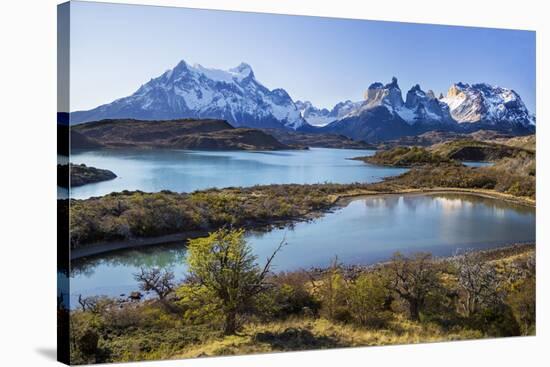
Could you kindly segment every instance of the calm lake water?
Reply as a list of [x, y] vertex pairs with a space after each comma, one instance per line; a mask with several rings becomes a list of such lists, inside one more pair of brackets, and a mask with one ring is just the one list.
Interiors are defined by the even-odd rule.
[[156, 192], [162, 190], [169, 190], [177, 192], [186, 192], [213, 187], [248, 186], [259, 184], [277, 184], [292, 183], [305, 184], [329, 182], [334, 183], [374, 182], [386, 177], [401, 174], [406, 169], [373, 166], [348, 158], [373, 155], [373, 150], [357, 150], [313, 148], [309, 150], [275, 151], [252, 152], [248, 151], [206, 152], [202, 151], [166, 150], [103, 150], [71, 154], [71, 162], [111, 170], [119, 177], [113, 180], [72, 188], [71, 197], [81, 199], [108, 194], [115, 191], [130, 190], [139, 190], [147, 192]]
[[[429, 251], [438, 256], [450, 255], [458, 249], [470, 248], [474, 249], [496, 247], [517, 242], [535, 242], [535, 209], [471, 195], [453, 194], [423, 194], [419, 195], [394, 195], [360, 198], [352, 201], [346, 206], [313, 221], [299, 223], [290, 228], [278, 229], [265, 233], [249, 233], [248, 237], [261, 265], [283, 238], [288, 244], [278, 255], [274, 263], [276, 271], [289, 270], [328, 265], [335, 255], [340, 261], [350, 264], [366, 264], [388, 259], [396, 250], [405, 253]], [[74, 300], [79, 294], [88, 295], [104, 294], [114, 296], [138, 289], [132, 275], [142, 267], [162, 267], [174, 270], [179, 280], [186, 274], [183, 262], [185, 255], [184, 243], [172, 245], [127, 250], [73, 262], [71, 278], [71, 293]]]

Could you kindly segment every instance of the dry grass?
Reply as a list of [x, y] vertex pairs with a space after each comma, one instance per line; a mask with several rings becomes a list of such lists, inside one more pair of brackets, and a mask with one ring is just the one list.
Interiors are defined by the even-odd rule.
[[531, 134], [533, 135], [521, 136], [515, 137], [507, 139], [497, 139], [497, 142], [506, 145], [514, 147], [518, 147], [524, 149], [535, 152], [536, 148], [536, 138], [535, 134]]
[[436, 324], [412, 322], [401, 316], [389, 323], [387, 328], [378, 330], [358, 327], [353, 325], [336, 323], [325, 319], [291, 319], [284, 321], [246, 325], [240, 334], [211, 340], [202, 344], [191, 346], [170, 358], [192, 358], [210, 356], [264, 353], [299, 350], [356, 347], [408, 344], [474, 339], [478, 339], [484, 337], [479, 331], [469, 330], [445, 330]]

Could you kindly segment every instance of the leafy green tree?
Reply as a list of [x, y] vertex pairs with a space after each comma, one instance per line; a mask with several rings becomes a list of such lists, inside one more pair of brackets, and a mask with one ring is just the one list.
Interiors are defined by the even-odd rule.
[[319, 286], [317, 290], [322, 306], [321, 311], [325, 318], [332, 320], [344, 321], [349, 318], [349, 311], [346, 306], [346, 291], [347, 287], [341, 265], [338, 261], [337, 256], [332, 261], [331, 265], [322, 278]]
[[211, 327], [216, 327], [224, 324], [224, 318], [220, 311], [223, 305], [214, 290], [193, 282], [187, 282], [177, 288], [176, 293], [177, 300], [176, 303], [182, 313], [184, 323], [192, 325], [202, 325], [207, 324]]
[[317, 315], [320, 307], [320, 301], [312, 294], [310, 286], [314, 287], [314, 278], [306, 271], [302, 270], [285, 273], [285, 272], [271, 275], [269, 279], [271, 286], [269, 290], [258, 295], [254, 309], [257, 314], [265, 320], [272, 320], [276, 318], [284, 318], [293, 315], [300, 315], [310, 317]]
[[361, 325], [366, 325], [379, 326], [383, 325], [389, 313], [385, 311], [386, 302], [389, 296], [389, 291], [386, 283], [380, 274], [372, 273], [361, 274], [350, 286], [347, 295], [350, 315], [355, 322]]
[[188, 283], [205, 288], [203, 293], [209, 294], [216, 299], [214, 303], [218, 303], [224, 318], [224, 334], [234, 334], [238, 327], [238, 316], [243, 313], [253, 303], [256, 296], [269, 287], [266, 278], [270, 271], [272, 262], [275, 256], [285, 243], [281, 242], [262, 268], [256, 262], [257, 258], [252, 252], [251, 248], [246, 242], [243, 229], [220, 229], [206, 237], [189, 240], [187, 260], [189, 274]]
[[509, 294], [507, 300], [521, 329], [522, 335], [535, 335], [536, 317], [536, 283], [534, 277], [528, 277], [516, 283], [513, 289]]

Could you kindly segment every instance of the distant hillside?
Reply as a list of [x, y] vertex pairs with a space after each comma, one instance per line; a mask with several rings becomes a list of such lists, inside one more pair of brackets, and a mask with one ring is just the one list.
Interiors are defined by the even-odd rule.
[[[234, 128], [227, 122], [223, 120], [199, 120], [189, 119], [158, 121], [144, 121], [128, 119], [119, 119], [113, 120], [109, 119], [100, 121], [87, 123], [71, 127], [71, 133], [83, 139], [72, 141], [72, 148], [77, 149], [81, 148], [90, 149], [90, 145], [97, 144], [102, 147], [113, 148], [166, 148], [208, 150], [275, 150], [292, 149], [292, 147], [280, 142], [272, 136], [260, 130], [245, 128]], [[80, 146], [81, 142], [85, 146]]]
[[72, 148], [79, 149], [90, 149], [88, 150], [94, 149], [101, 148], [102, 144], [93, 139], [86, 136], [72, 128], [71, 127], [70, 136], [70, 143]]
[[525, 149], [501, 144], [486, 142], [471, 140], [456, 140], [434, 145], [430, 149], [431, 151], [447, 158], [462, 161], [496, 161], [505, 158], [509, 158], [516, 157], [520, 155], [533, 155], [531, 151], [526, 151]]
[[470, 139], [463, 139], [459, 140], [452, 140], [441, 143], [435, 144], [429, 147], [411, 146], [402, 146], [390, 147], [377, 151], [375, 155], [366, 157], [356, 157], [354, 159], [373, 164], [396, 167], [415, 167], [429, 165], [457, 165], [461, 161], [484, 161], [499, 162], [505, 159], [514, 159], [516, 163], [521, 162], [521, 166], [530, 166], [534, 160], [535, 152], [521, 148], [502, 144], [483, 141], [478, 141]]
[[520, 136], [512, 138], [512, 135], [505, 133], [492, 130], [480, 130], [469, 133], [438, 130], [429, 131], [419, 135], [405, 136], [392, 140], [385, 141], [377, 146], [381, 149], [387, 149], [398, 146], [420, 146], [427, 147], [436, 144], [459, 140], [470, 140], [481, 141], [489, 143], [498, 143], [511, 146], [524, 147], [520, 145], [532, 146], [534, 151], [534, 135]]
[[267, 133], [273, 136], [281, 142], [288, 145], [306, 147], [334, 148], [341, 149], [375, 149], [377, 147], [362, 141], [356, 141], [343, 135], [335, 134], [310, 133], [298, 132], [289, 130], [275, 129], [262, 129]]
[[534, 135], [520, 136], [507, 139], [498, 139], [497, 142], [509, 146], [516, 147], [535, 152], [536, 148], [536, 136]]

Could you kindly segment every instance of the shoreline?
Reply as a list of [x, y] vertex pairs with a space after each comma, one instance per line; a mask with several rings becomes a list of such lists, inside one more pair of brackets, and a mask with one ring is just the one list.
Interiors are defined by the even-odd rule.
[[[536, 251], [536, 242], [514, 242], [500, 245], [496, 247], [473, 249], [472, 252], [485, 257], [490, 260], [494, 260], [525, 253], [532, 251]], [[389, 260], [383, 260], [368, 264], [342, 264], [341, 267], [345, 275], [357, 275], [358, 273], [370, 271], [386, 265], [391, 261]], [[311, 267], [304, 270], [313, 276], [325, 274], [331, 267]], [[433, 255], [433, 260], [437, 262], [449, 261], [461, 255], [461, 253], [457, 254], [438, 256]]]
[[[299, 222], [306, 222], [326, 214], [332, 211], [346, 206], [353, 201], [369, 197], [392, 195], [411, 195], [434, 194], [463, 194], [494, 199], [535, 208], [536, 204], [535, 200], [517, 197], [491, 190], [475, 189], [445, 188], [425, 188], [423, 189], [407, 189], [380, 191], [371, 191], [367, 190], [345, 194], [336, 195], [329, 206], [325, 209], [315, 210], [308, 213], [300, 217], [292, 218], [265, 223], [257, 223], [247, 228], [247, 230], [263, 230], [278, 226], [285, 226]], [[117, 251], [122, 250], [173, 243], [206, 236], [217, 229], [209, 229], [211, 230], [189, 231], [161, 236], [151, 237], [144, 237], [121, 241], [100, 242], [79, 248], [70, 250], [70, 261]]]
[[384, 191], [376, 191], [338, 195], [334, 201], [333, 205], [347, 204], [351, 201], [362, 197], [366, 197], [390, 195], [406, 195], [439, 194], [464, 194], [505, 201], [506, 202], [536, 208], [536, 201], [525, 197], [518, 197], [492, 190], [480, 189], [474, 189], [435, 187], [437, 188], [426, 188], [416, 189], [412, 188], [408, 189], [400, 189]]

